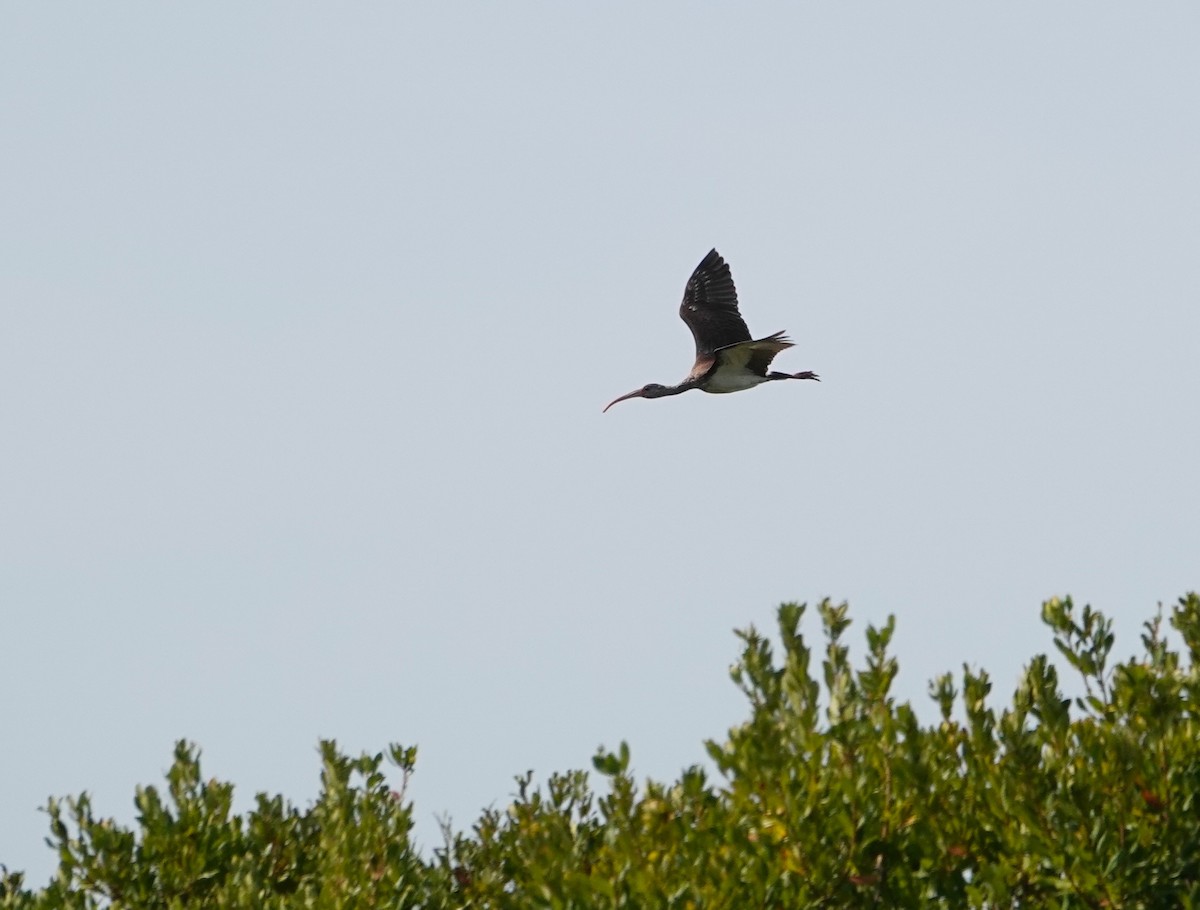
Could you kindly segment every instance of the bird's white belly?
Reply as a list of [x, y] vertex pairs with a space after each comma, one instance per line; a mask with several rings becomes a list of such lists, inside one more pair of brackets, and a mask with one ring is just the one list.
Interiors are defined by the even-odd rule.
[[727, 372], [719, 371], [710, 378], [704, 387], [705, 391], [712, 393], [728, 393], [740, 391], [752, 388], [766, 381], [766, 378], [746, 371], [733, 371]]

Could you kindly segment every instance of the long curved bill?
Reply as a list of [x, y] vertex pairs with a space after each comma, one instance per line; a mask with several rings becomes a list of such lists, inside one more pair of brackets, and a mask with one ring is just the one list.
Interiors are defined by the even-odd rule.
[[621, 396], [611, 402], [603, 409], [602, 414], [617, 403], [621, 401], [636, 397], [643, 397], [643, 389], [638, 389], [636, 390]]

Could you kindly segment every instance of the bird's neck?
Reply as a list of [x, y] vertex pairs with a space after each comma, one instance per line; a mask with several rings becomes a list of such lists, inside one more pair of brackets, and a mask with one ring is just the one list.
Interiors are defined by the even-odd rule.
[[680, 394], [694, 387], [694, 383], [690, 381], [686, 381], [677, 385], [664, 387], [645, 394], [645, 398], [654, 398], [671, 396]]

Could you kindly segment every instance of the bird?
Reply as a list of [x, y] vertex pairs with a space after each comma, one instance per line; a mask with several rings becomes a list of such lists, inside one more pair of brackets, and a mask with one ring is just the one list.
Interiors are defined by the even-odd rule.
[[720, 394], [746, 390], [768, 381], [792, 379], [820, 380], [812, 370], [786, 374], [768, 369], [775, 356], [793, 345], [783, 330], [758, 340], [753, 339], [738, 309], [737, 293], [728, 265], [714, 247], [701, 261], [687, 282], [679, 312], [681, 318], [691, 331], [696, 344], [696, 359], [692, 370], [682, 382], [673, 386], [651, 383], [615, 399], [604, 408], [604, 412], [620, 401], [638, 397], [650, 399], [676, 395], [694, 389]]

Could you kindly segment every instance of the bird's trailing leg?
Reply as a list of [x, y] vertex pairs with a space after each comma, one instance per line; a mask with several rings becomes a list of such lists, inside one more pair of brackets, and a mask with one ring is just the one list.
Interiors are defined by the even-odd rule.
[[809, 379], [819, 381], [819, 376], [815, 373], [811, 371], [804, 371], [792, 374], [789, 374], [773, 371], [767, 375], [768, 380], [803, 379]]

